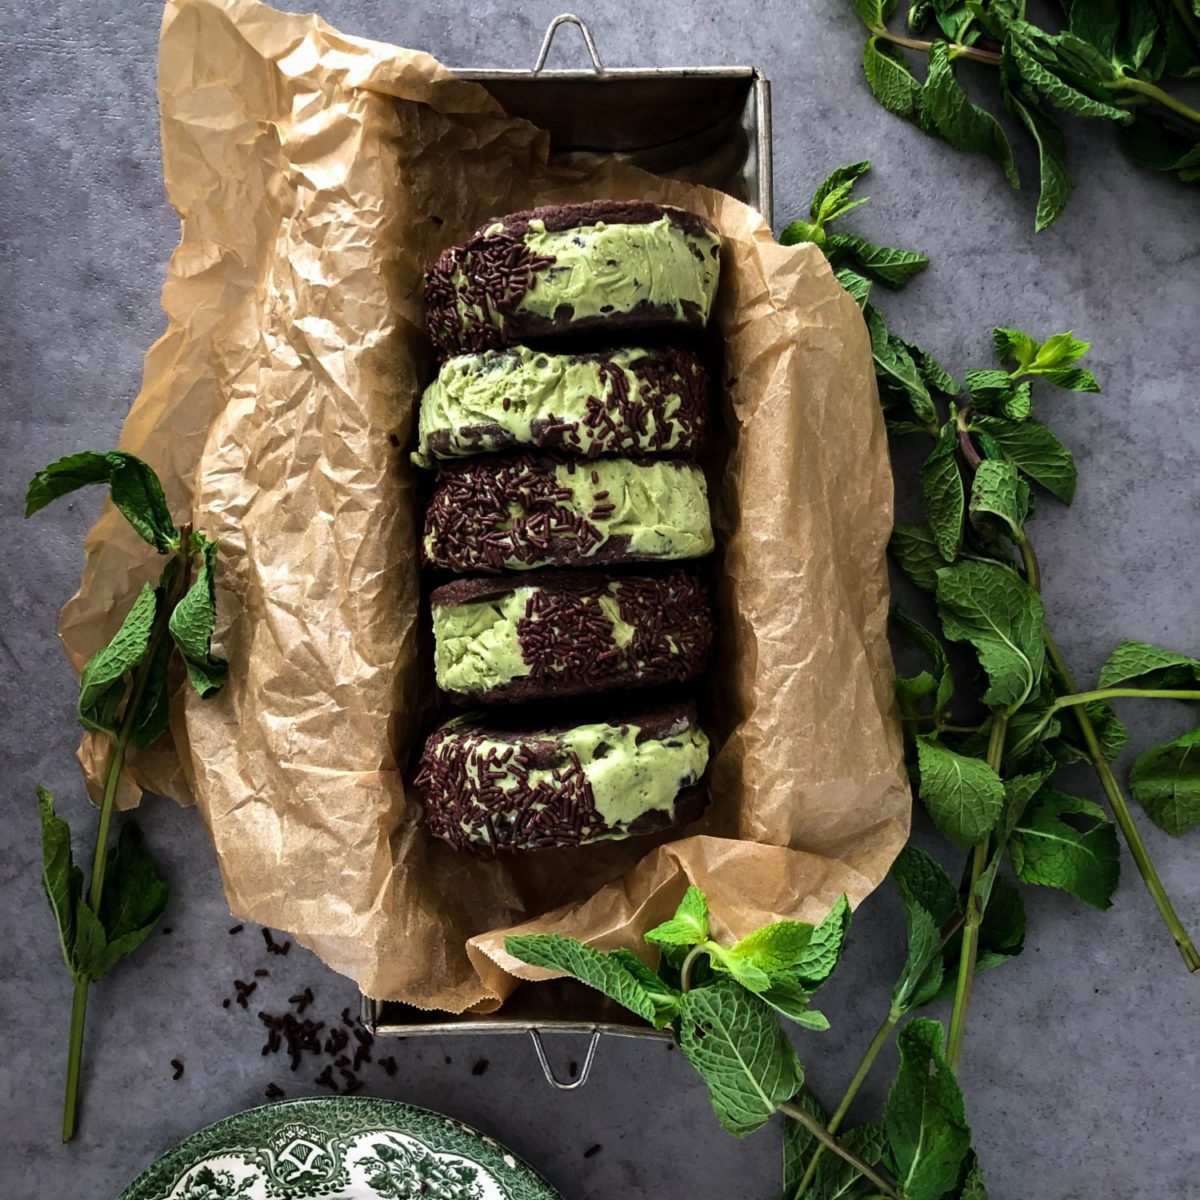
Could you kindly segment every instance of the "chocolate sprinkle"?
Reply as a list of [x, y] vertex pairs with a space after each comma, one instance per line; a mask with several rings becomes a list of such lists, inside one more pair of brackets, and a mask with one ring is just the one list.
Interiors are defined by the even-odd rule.
[[178, 1059], [172, 1059], [170, 1064], [173, 1069], [171, 1078], [176, 1081], [182, 1078], [184, 1073], [184, 1063]]
[[272, 1099], [283, 1097], [285, 1094], [284, 1090], [272, 1081], [265, 1090], [265, 1097]]

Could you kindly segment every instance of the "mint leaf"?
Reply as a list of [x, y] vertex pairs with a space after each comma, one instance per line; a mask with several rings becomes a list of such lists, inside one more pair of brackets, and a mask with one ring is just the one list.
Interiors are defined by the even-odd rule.
[[190, 682], [201, 698], [208, 698], [224, 685], [228, 672], [228, 662], [211, 654], [211, 644], [216, 618], [215, 573], [216, 543], [200, 536], [197, 548], [201, 555], [201, 566], [194, 581], [169, 617], [169, 630], [185, 661]]
[[939, 926], [946, 923], [957, 909], [958, 903], [957, 889], [942, 867], [928, 854], [910, 842], [901, 851], [892, 867], [892, 874], [905, 902], [918, 904], [928, 912]]
[[928, 388], [937, 390], [949, 396], [958, 396], [962, 390], [960, 385], [944, 367], [926, 351], [910, 343], [905, 343], [917, 366], [921, 376]]
[[78, 983], [91, 983], [101, 979], [106, 972], [107, 939], [102, 923], [85, 898], [80, 897], [76, 907], [76, 920], [75, 939], [69, 966], [73, 979]]
[[887, 110], [902, 117], [911, 118], [916, 117], [921, 101], [921, 85], [898, 54], [873, 35], [865, 43], [863, 55], [863, 69], [870, 88], [877, 101]]
[[979, 464], [973, 481], [969, 509], [973, 522], [978, 525], [997, 522], [1013, 540], [1017, 538], [1028, 516], [1030, 493], [1028, 484], [1021, 479], [1015, 465], [1009, 462], [989, 459]]
[[865, 160], [837, 168], [826, 177], [816, 189], [810, 204], [810, 216], [812, 221], [822, 226], [839, 216], [864, 203], [865, 199], [851, 200], [851, 194], [858, 179], [870, 169], [870, 160]]
[[968, 560], [938, 571], [937, 601], [944, 634], [949, 640], [970, 642], [990, 682], [981, 699], [984, 704], [1014, 711], [1037, 689], [1041, 681], [1044, 664], [1043, 622], [1045, 609], [1038, 594], [1014, 572], [996, 563]]
[[709, 938], [708, 910], [707, 900], [703, 892], [697, 887], [688, 886], [673, 918], [648, 931], [644, 936], [647, 942], [660, 946], [692, 946], [704, 943]]
[[1031, 801], [1053, 771], [1053, 763], [1044, 770], [1017, 776], [1004, 781], [1005, 799], [1001, 815], [993, 832], [993, 844], [990, 858], [976, 885], [976, 894], [982, 906], [986, 907], [994, 888], [1000, 865], [1013, 833]]
[[877, 377], [882, 388], [896, 391], [908, 400], [917, 419], [925, 425], [936, 422], [936, 411], [926, 386], [916, 365], [902, 340], [889, 333], [880, 311], [869, 304], [864, 311], [871, 339], [873, 358]]
[[851, 919], [851, 910], [846, 894], [841, 894], [826, 916], [814, 929], [807, 944], [793, 960], [789, 968], [792, 975], [808, 987], [816, 988], [834, 971], [839, 960]]
[[[1047, 788], [1042, 790], [1020, 818], [1009, 840], [1008, 849], [1015, 873], [1022, 882], [1058, 888], [1101, 910], [1109, 909], [1119, 876], [1119, 853], [1116, 830], [1099, 806], [1090, 801]], [[1085, 826], [1082, 830], [1064, 818], [1081, 819]]]
[[1063, 503], [1069, 504], [1073, 498], [1076, 485], [1076, 467], [1071, 454], [1045, 426], [1034, 420], [1015, 421], [979, 414], [972, 417], [970, 429], [987, 434], [1003, 452], [1004, 457], [1016, 464], [1023, 474], [1049, 491]]
[[1103, 665], [1099, 677], [1099, 688], [1187, 689], [1200, 685], [1200, 661], [1187, 655], [1140, 641], [1126, 640], [1117, 646]]
[[809, 1008], [811, 994], [800, 981], [777, 975], [766, 990], [757, 993], [760, 999], [780, 1014], [803, 1027], [816, 1031], [825, 1031], [830, 1027], [828, 1019], [821, 1012]]
[[1136, 759], [1130, 774], [1131, 792], [1153, 822], [1168, 833], [1178, 836], [1200, 825], [1200, 728], [1184, 734], [1170, 742], [1150, 749]]
[[150, 584], [145, 584], [113, 640], [89, 659], [81, 675], [77, 712], [80, 722], [85, 728], [115, 735], [117, 710], [126, 691], [125, 675], [139, 664], [147, 653], [157, 608], [156, 591]]
[[125, 820], [116, 846], [109, 850], [106, 874], [106, 886], [101, 900], [99, 916], [108, 944], [106, 954], [108, 970], [120, 958], [132, 951], [149, 933], [165, 908], [169, 894], [169, 887], [160, 877], [151, 859], [142, 847], [142, 836], [134, 821]]
[[896, 0], [853, 0], [854, 6], [860, 17], [869, 28], [875, 30], [884, 26], [894, 11]]
[[1005, 327], [995, 327], [992, 333], [996, 354], [1002, 360], [1014, 360], [1018, 367], [1025, 368], [1034, 360], [1040, 345], [1028, 334], [1018, 329]]
[[928, 1002], [941, 989], [944, 973], [942, 958], [942, 936], [940, 926], [926, 909], [907, 895], [902, 887], [901, 891], [906, 927], [906, 956], [904, 964], [892, 992], [892, 1011], [903, 1014]]
[[[824, 1153], [819, 1161], [810, 1190], [804, 1200], [840, 1200], [851, 1195], [863, 1195], [856, 1190], [856, 1184], [862, 1177], [854, 1166], [836, 1154]], [[839, 1140], [852, 1152], [873, 1167], [880, 1164], [886, 1152], [886, 1136], [881, 1122], [873, 1122], [839, 1133]]]
[[535, 966], [570, 976], [597, 990], [649, 1022], [658, 1021], [658, 1007], [646, 989], [621, 962], [572, 938], [556, 935], [528, 934], [507, 937], [505, 941], [506, 951], [515, 958]]
[[835, 271], [835, 275], [841, 285], [855, 300], [861, 308], [867, 303], [873, 282], [849, 268], [844, 267]]
[[956, 457], [957, 435], [954, 421], [949, 421], [941, 429], [936, 444], [920, 469], [920, 477], [929, 523], [938, 551], [946, 562], [952, 562], [957, 555], [961, 539], [963, 518], [966, 505], [963, 484]]
[[753, 1131], [768, 1121], [779, 1104], [791, 1098], [803, 1083], [803, 1069], [777, 1019], [763, 1002], [731, 981], [719, 981], [683, 994], [679, 1028], [679, 1045], [706, 1083], [715, 1114], [728, 1131], [739, 1137]]
[[884, 1118], [886, 1137], [897, 1164], [899, 1184], [906, 1200], [937, 1200], [955, 1187], [970, 1147], [970, 1132], [960, 1088], [942, 1054], [942, 1026], [937, 1022], [921, 1018], [909, 1022], [896, 1039], [902, 1061], [886, 1102]]
[[801, 220], [795, 220], [787, 225], [779, 236], [780, 245], [789, 246], [807, 243], [822, 245], [825, 239], [824, 231], [817, 225]]
[[632, 951], [622, 947], [609, 951], [609, 959], [624, 968], [642, 986], [655, 1008], [655, 1015], [652, 1021], [656, 1028], [661, 1028], [670, 1023], [678, 1013], [681, 994], [641, 961]]
[[920, 701], [930, 695], [934, 696], [934, 714], [942, 712], [949, 703], [953, 694], [953, 680], [945, 650], [938, 638], [913, 618], [900, 605], [893, 605], [891, 617], [922, 650], [932, 664], [933, 672], [922, 671], [915, 676], [896, 678], [895, 685], [902, 711], [907, 716], [918, 716], [921, 710]]
[[813, 936], [814, 926], [805, 922], [790, 920], [785, 920], [771, 923], [754, 931], [730, 948], [729, 953], [769, 975], [791, 969], [804, 954]]
[[922, 122], [926, 129], [937, 133], [956, 149], [982, 153], [1000, 165], [1011, 186], [1018, 187], [1019, 181], [1013, 160], [1012, 150], [1004, 131], [993, 116], [970, 101], [955, 76], [948, 42], [935, 41], [930, 49], [928, 73], [921, 95], [921, 110]]
[[971, 1167], [966, 1176], [959, 1200], [988, 1200], [988, 1197], [981, 1169], [978, 1161], [973, 1161]]
[[1034, 104], [1027, 104], [1010, 92], [1005, 96], [1008, 107], [1034, 138], [1038, 152], [1040, 185], [1035, 217], [1035, 232], [1041, 232], [1055, 222], [1063, 212], [1075, 186], [1068, 167], [1066, 145], [1061, 129], [1050, 115]]
[[755, 993], [766, 991], [771, 985], [771, 978], [766, 972], [735, 950], [712, 944], [709, 948], [711, 964], [716, 971], [730, 975], [744, 987]]
[[890, 247], [879, 246], [861, 237], [841, 233], [827, 236], [825, 247], [826, 252], [831, 258], [844, 255], [853, 260], [864, 274], [889, 287], [897, 289], [902, 287], [929, 265], [929, 258], [917, 252]]
[[888, 547], [889, 552], [905, 575], [918, 587], [931, 592], [937, 591], [937, 571], [946, 566], [932, 531], [927, 524], [908, 524], [900, 523], [895, 525]]
[[173, 648], [169, 638], [161, 638], [155, 649], [131, 732], [130, 741], [136, 748], [145, 748], [155, 743], [168, 727], [170, 710], [169, 671]]
[[920, 797], [935, 824], [959, 849], [966, 850], [987, 837], [1000, 815], [1004, 801], [1004, 787], [998, 775], [982, 760], [955, 753], [934, 740], [934, 734], [918, 735], [917, 746]]
[[55, 811], [53, 795], [39, 784], [37, 791], [41, 829], [43, 862], [42, 882], [57, 928], [65, 964], [73, 970], [76, 912], [82, 893], [83, 880], [82, 871], [74, 864], [69, 826]]
[[[804, 1124], [794, 1120], [785, 1120], [783, 1128], [783, 1182], [784, 1200], [799, 1200], [797, 1193], [813, 1152], [817, 1146], [817, 1140]], [[792, 1098], [791, 1103], [818, 1119], [824, 1126], [828, 1120], [827, 1115], [816, 1100], [807, 1092], [800, 1091]]]
[[58, 460], [36, 472], [27, 489], [25, 516], [31, 516], [54, 500], [88, 485], [108, 482], [113, 503], [143, 538], [162, 554], [179, 544], [179, 535], [173, 524], [159, 478], [146, 463], [134, 456], [120, 451], [99, 452], [85, 451]]
[[1004, 53], [1020, 76], [1034, 89], [1056, 107], [1079, 117], [1113, 120], [1123, 124], [1133, 120], [1132, 114], [1076, 88], [1035, 56], [1017, 36], [1010, 36], [1005, 42]]
[[974, 409], [980, 412], [993, 412], [1012, 397], [1015, 389], [1015, 384], [1007, 371], [995, 369], [973, 369], [966, 372], [965, 381]]

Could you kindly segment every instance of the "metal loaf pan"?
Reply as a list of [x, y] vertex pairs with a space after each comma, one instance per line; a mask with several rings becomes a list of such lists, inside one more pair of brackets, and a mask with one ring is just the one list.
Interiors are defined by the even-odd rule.
[[[565, 13], [550, 22], [533, 69], [463, 69], [456, 73], [487, 88], [508, 113], [529, 120], [549, 133], [552, 159], [585, 163], [589, 156], [616, 154], [647, 171], [713, 187], [751, 204], [772, 223], [770, 85], [758, 69], [748, 66], [609, 68], [603, 66], [591, 32], [581, 18]], [[361, 1018], [380, 1037], [458, 1033], [528, 1033], [548, 1082], [566, 1091], [586, 1082], [600, 1035], [666, 1037], [594, 991], [567, 979], [548, 983], [521, 986], [499, 1011], [491, 1014], [436, 1014], [407, 1005], [361, 997]], [[541, 1032], [591, 1035], [582, 1066], [575, 1079], [560, 1079], [551, 1069], [541, 1039]], [[580, 29], [592, 66], [588, 69], [554, 70], [545, 67], [556, 32], [567, 23]]]

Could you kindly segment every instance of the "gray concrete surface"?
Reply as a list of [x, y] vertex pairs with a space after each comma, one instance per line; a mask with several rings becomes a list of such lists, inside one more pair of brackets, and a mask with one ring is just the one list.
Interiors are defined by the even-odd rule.
[[[0, 391], [5, 449], [0, 463], [0, 684], [6, 825], [1, 847], [0, 1196], [17, 1198], [110, 1197], [159, 1153], [193, 1129], [259, 1101], [270, 1078], [305, 1093], [258, 1054], [260, 1035], [252, 1013], [219, 1007], [231, 978], [267, 965], [261, 995], [274, 1004], [308, 982], [326, 1015], [353, 1001], [353, 988], [304, 953], [264, 960], [256, 931], [232, 938], [212, 853], [196, 815], [160, 801], [144, 806], [143, 826], [175, 885], [165, 933], [92, 993], [82, 1135], [66, 1149], [56, 1140], [69, 989], [38, 883], [33, 784], [51, 785], [80, 829], [88, 826], [74, 763], [73, 680], [54, 638], [55, 611], [77, 583], [81, 539], [96, 510], [91, 496], [24, 524], [19, 501], [30, 471], [65, 451], [110, 444], [139, 381], [142, 353], [163, 327], [157, 293], [178, 226], [162, 195], [154, 93], [158, 0], [46, 0], [0, 3]], [[795, 215], [817, 176], [844, 160], [873, 157], [872, 204], [855, 217], [862, 231], [931, 252], [935, 266], [890, 307], [895, 323], [960, 369], [986, 356], [990, 325], [1003, 322], [1042, 332], [1069, 327], [1092, 339], [1106, 395], [1055, 399], [1050, 420], [1079, 456], [1082, 482], [1073, 511], [1044, 506], [1037, 525], [1051, 611], [1068, 656], [1087, 679], [1119, 638], [1136, 634], [1194, 652], [1200, 645], [1196, 582], [1197, 542], [1195, 333], [1200, 284], [1198, 193], [1137, 171], [1119, 155], [1106, 129], [1075, 122], [1069, 130], [1081, 183], [1066, 217], [1048, 234], [1032, 234], [1033, 195], [1010, 192], [990, 164], [958, 155], [877, 109], [858, 76], [861, 35], [848, 2], [783, 0], [648, 9], [632, 0], [592, 0], [582, 6], [611, 64], [757, 63], [774, 81], [778, 220]], [[1115, 909], [1102, 916], [1049, 892], [1029, 895], [1029, 948], [1018, 962], [980, 979], [963, 1077], [980, 1151], [995, 1200], [1082, 1200], [1196, 1196], [1197, 1021], [1200, 979], [1187, 977], [1127, 859]], [[768, 1198], [777, 1194], [778, 1131], [768, 1129], [740, 1143], [720, 1132], [686, 1063], [660, 1044], [604, 1043], [590, 1086], [561, 1096], [543, 1084], [526, 1041], [489, 1039], [401, 1042], [397, 1075], [370, 1090], [442, 1109], [492, 1132], [535, 1163], [573, 1200], [625, 1197]], [[450, 64], [526, 66], [560, 0], [395, 3], [390, 0], [316, 0], [320, 12], [347, 31], [426, 48]], [[814, 1089], [836, 1098], [883, 1007], [902, 941], [895, 905], [886, 889], [861, 910], [843, 971], [823, 1000], [834, 1030], [802, 1042]], [[1197, 845], [1146, 835], [1179, 909], [1200, 929]], [[1184, 712], [1129, 707], [1136, 749], [1182, 727]], [[880, 1069], [864, 1091], [865, 1105], [879, 1102], [886, 1073]], [[171, 1057], [186, 1062], [183, 1080], [171, 1082]]]

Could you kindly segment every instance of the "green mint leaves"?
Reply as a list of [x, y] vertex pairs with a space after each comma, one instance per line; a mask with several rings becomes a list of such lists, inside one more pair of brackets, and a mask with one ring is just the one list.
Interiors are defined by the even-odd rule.
[[55, 812], [54, 799], [46, 789], [38, 788], [39, 813], [42, 827], [43, 862], [42, 881], [56, 924], [64, 960], [74, 981], [85, 984], [99, 980], [146, 938], [166, 906], [168, 889], [142, 848], [136, 825], [125, 821], [118, 844], [108, 852], [107, 872], [113, 882], [101, 900], [98, 913], [83, 893], [83, 872], [74, 864], [68, 824]]
[[[91, 484], [108, 484], [111, 500], [136, 532], [160, 554], [169, 555], [157, 585], [144, 585], [111, 640], [88, 660], [81, 675], [77, 711], [82, 727], [107, 737], [109, 748], [92, 876], [85, 896], [83, 872], [74, 864], [69, 826], [56, 812], [51, 794], [38, 788], [43, 854], [43, 883], [58, 931], [63, 956], [75, 984], [63, 1129], [64, 1142], [74, 1134], [87, 987], [101, 978], [145, 939], [166, 904], [167, 889], [144, 850], [135, 825], [125, 821], [115, 848], [106, 848], [108, 828], [127, 750], [151, 747], [168, 728], [173, 655], [178, 651], [193, 687], [203, 698], [213, 695], [226, 682], [227, 664], [211, 652], [216, 616], [216, 542], [173, 523], [160, 481], [150, 466], [129, 453], [84, 451], [61, 459], [35, 473], [27, 492], [26, 515], [31, 516], [55, 500]], [[199, 566], [194, 583], [188, 580], [198, 555]]]
[[[958, 80], [958, 63], [965, 58], [993, 77], [1000, 107], [1008, 113], [1013, 129], [1027, 133], [1037, 151], [1039, 183], [1035, 228], [1044, 230], [1062, 214], [1073, 189], [1060, 114], [1108, 122], [1120, 131], [1122, 143], [1136, 163], [1191, 183], [1200, 178], [1200, 111], [1171, 90], [1167, 81], [1200, 74], [1200, 43], [1192, 16], [1180, 14], [1187, 1], [1117, 5], [1109, 2], [1064, 4], [1070, 27], [1050, 32], [1027, 17], [1025, 5], [1006, 0], [910, 0], [905, 33], [889, 29], [896, 5], [852, 0], [868, 32], [861, 61], [867, 85], [881, 106], [960, 150], [992, 158], [1013, 186], [1020, 186], [1008, 133], [990, 109], [971, 102]], [[923, 82], [909, 64], [922, 56], [927, 64]]]
[[132, 455], [118, 451], [98, 452], [86, 451], [59, 459], [36, 473], [28, 487], [25, 517], [33, 515], [56, 499], [89, 485], [107, 482], [112, 501], [140, 536], [161, 553], [166, 553], [179, 544], [179, 532], [174, 526], [158, 476], [141, 460]]
[[1200, 826], [1200, 728], [1141, 754], [1134, 763], [1130, 775], [1130, 786], [1135, 798], [1155, 824], [1171, 835], [1180, 835]]
[[689, 885], [673, 918], [649, 931], [645, 936], [645, 941], [658, 946], [684, 946], [689, 947], [701, 944], [707, 940], [709, 935], [707, 899], [701, 890]]

